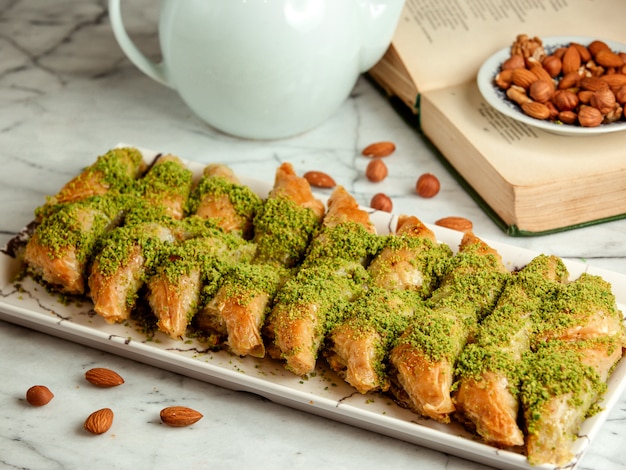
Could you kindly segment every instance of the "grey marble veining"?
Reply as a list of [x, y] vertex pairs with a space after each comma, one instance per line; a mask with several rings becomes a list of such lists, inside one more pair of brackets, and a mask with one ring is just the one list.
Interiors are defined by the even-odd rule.
[[[291, 161], [299, 173], [313, 169], [327, 171], [365, 206], [377, 191], [392, 196], [395, 212], [413, 214], [430, 223], [447, 215], [460, 215], [472, 219], [476, 233], [483, 238], [583, 262], [626, 274], [626, 220], [536, 238], [511, 238], [502, 233], [446, 171], [417, 132], [400, 119], [383, 96], [362, 78], [349, 99], [325, 124], [299, 137], [271, 142], [239, 140], [214, 131], [193, 115], [174, 92], [150, 80], [124, 58], [109, 27], [105, 0], [0, 0], [0, 245], [4, 243], [32, 219], [34, 208], [98, 155], [120, 142], [176, 154], [202, 162], [225, 161], [239, 174], [270, 180], [280, 162]], [[274, 404], [258, 397], [218, 387], [0, 321], [0, 468], [56, 469], [95, 468], [244, 468], [252, 466], [286, 468], [407, 468], [461, 469], [485, 466]], [[622, 397], [578, 469], [625, 469], [621, 451], [626, 431], [626, 395]], [[159, 57], [156, 2], [143, 0], [124, 4], [127, 27], [139, 45], [150, 57]], [[389, 178], [373, 185], [363, 177], [367, 160], [359, 155], [362, 147], [377, 140], [393, 140], [398, 151], [388, 159]], [[206, 418], [190, 429], [168, 429], [159, 423], [158, 410], [174, 402], [202, 410]], [[96, 408], [115, 405], [118, 417], [111, 432], [96, 438], [81, 432], [83, 418]], [[95, 389], [81, 379], [85, 370], [93, 366], [112, 367], [126, 377], [125, 387], [114, 390]], [[427, 201], [414, 195], [415, 179], [424, 172], [434, 172], [441, 180], [441, 193]], [[25, 390], [38, 382], [50, 386], [56, 397], [48, 406], [35, 409], [24, 403]]]

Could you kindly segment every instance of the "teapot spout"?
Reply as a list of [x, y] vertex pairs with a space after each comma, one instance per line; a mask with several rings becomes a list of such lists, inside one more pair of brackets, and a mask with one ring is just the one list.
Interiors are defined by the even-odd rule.
[[399, 20], [405, 1], [403, 0], [361, 0], [359, 3], [359, 16], [362, 42], [359, 65], [361, 72], [365, 72], [375, 65], [382, 57], [386, 51], [391, 41]]

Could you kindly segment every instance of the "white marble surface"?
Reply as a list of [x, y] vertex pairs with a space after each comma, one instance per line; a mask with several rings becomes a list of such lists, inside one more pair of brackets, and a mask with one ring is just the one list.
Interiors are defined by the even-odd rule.
[[[32, 218], [32, 209], [97, 156], [121, 141], [205, 162], [222, 161], [232, 166], [238, 173], [270, 180], [278, 163], [289, 160], [299, 172], [315, 169], [327, 171], [366, 205], [374, 193], [382, 191], [394, 198], [394, 211], [415, 214], [428, 223], [448, 215], [466, 216], [474, 222], [475, 232], [484, 238], [580, 261], [626, 274], [626, 220], [544, 237], [520, 239], [509, 238], [493, 224], [444, 169], [417, 133], [398, 117], [383, 97], [364, 79], [359, 82], [349, 100], [332, 118], [315, 130], [292, 139], [270, 142], [242, 141], [215, 132], [193, 116], [174, 92], [147, 79], [124, 58], [110, 31], [104, 0], [0, 0], [0, 199], [0, 241], [2, 245]], [[36, 469], [75, 468], [226, 468], [416, 468], [448, 469], [485, 468], [477, 464], [275, 404], [252, 395], [234, 392], [0, 321], [0, 467]], [[578, 469], [623, 469], [622, 444], [626, 436], [626, 400], [623, 396]], [[145, 0], [126, 5], [128, 29], [148, 55], [159, 57], [156, 29], [157, 7]], [[388, 160], [390, 175], [383, 183], [371, 184], [362, 176], [367, 160], [358, 154], [365, 145], [378, 140], [394, 140], [398, 149]], [[192, 428], [170, 429], [159, 424], [158, 410], [170, 404], [181, 404], [201, 410], [206, 417]], [[113, 406], [119, 416], [110, 432], [95, 439], [82, 431], [82, 422], [88, 413], [103, 406]], [[124, 375], [128, 383], [114, 390], [98, 390], [83, 382], [83, 373], [93, 366], [111, 367]], [[441, 180], [442, 190], [433, 200], [419, 199], [413, 192], [416, 177], [425, 172], [435, 173]], [[33, 384], [45, 384], [54, 391], [56, 398], [43, 409], [27, 406], [24, 393]]]

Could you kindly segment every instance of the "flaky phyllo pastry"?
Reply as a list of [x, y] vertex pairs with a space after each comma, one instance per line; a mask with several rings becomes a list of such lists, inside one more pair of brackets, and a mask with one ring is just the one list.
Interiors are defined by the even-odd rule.
[[36, 226], [24, 248], [25, 273], [61, 294], [89, 297], [97, 315], [107, 322], [137, 321], [148, 333], [162, 332], [173, 340], [195, 337], [210, 349], [224, 349], [235, 355], [278, 361], [297, 376], [305, 376], [326, 365], [359, 393], [384, 393], [420, 417], [446, 423], [457, 421], [491, 445], [525, 452], [531, 464], [566, 465], [573, 457], [570, 447], [583, 420], [597, 410], [607, 382], [626, 345], [623, 320], [608, 282], [596, 276], [584, 275], [573, 281], [559, 257], [542, 255], [514, 271], [506, 269], [498, 252], [470, 232], [466, 234], [457, 248], [438, 242], [433, 232], [415, 216], [400, 216], [389, 234], [377, 234], [368, 209], [362, 208], [345, 188], [337, 186], [324, 204], [288, 162], [279, 166], [269, 194], [256, 194], [222, 164], [209, 164], [197, 178], [175, 155], [162, 155], [147, 163], [135, 148], [116, 148], [101, 156], [35, 211]]

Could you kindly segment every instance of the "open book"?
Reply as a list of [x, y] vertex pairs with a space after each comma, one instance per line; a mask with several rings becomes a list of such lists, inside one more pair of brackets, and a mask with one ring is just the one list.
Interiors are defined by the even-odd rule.
[[512, 44], [518, 34], [541, 37], [556, 36], [583, 36], [626, 43], [626, 0], [535, 0], [531, 2], [492, 0], [407, 0], [391, 46], [381, 61], [369, 71], [370, 76], [389, 94], [398, 98], [419, 117], [420, 130], [439, 149], [446, 165], [485, 209], [510, 235], [518, 236], [542, 234], [626, 217], [626, 131], [592, 136], [562, 136], [531, 127], [503, 115], [489, 105], [481, 96], [476, 81], [477, 72], [484, 61], [497, 51]]

